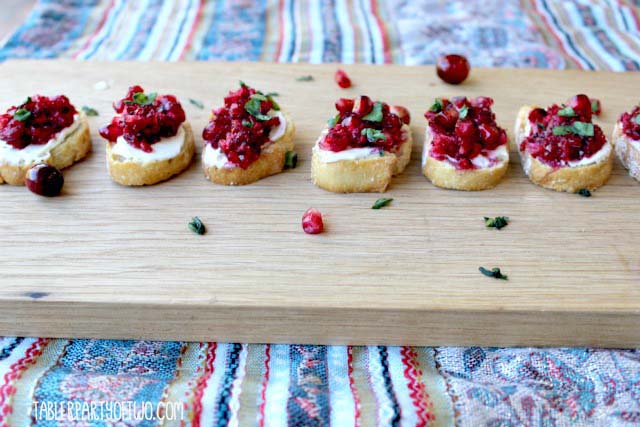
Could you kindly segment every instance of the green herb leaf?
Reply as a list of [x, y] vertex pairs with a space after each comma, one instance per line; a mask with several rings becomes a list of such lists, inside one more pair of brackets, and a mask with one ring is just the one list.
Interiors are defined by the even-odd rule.
[[636, 115], [633, 119], [633, 120], [635, 124], [639, 124], [640, 126], [640, 114], [638, 115]]
[[99, 115], [98, 111], [93, 108], [86, 106], [82, 106], [81, 109], [87, 116], [97, 116]]
[[599, 101], [597, 100], [592, 100], [591, 105], [591, 107], [592, 113], [596, 114], [596, 113], [599, 109]]
[[256, 99], [262, 102], [262, 101], [266, 101], [268, 99], [264, 94], [257, 92], [259, 93], [252, 94], [250, 98], [252, 99]]
[[273, 98], [273, 96], [269, 95], [267, 95], [267, 99], [272, 102], [272, 109], [276, 111], [278, 111], [280, 110], [280, 106], [279, 105]]
[[279, 96], [279, 93], [275, 92], [270, 92], [265, 95], [268, 97], [275, 97]]
[[24, 105], [30, 102], [31, 102], [32, 98], [31, 97], [27, 97], [23, 103], [22, 105]]
[[393, 198], [380, 198], [379, 200], [378, 198], [371, 208], [372, 209], [376, 209], [376, 210], [389, 205], [393, 200]]
[[437, 113], [443, 110], [443, 103], [442, 98], [436, 98], [434, 102], [429, 109], [429, 111]]
[[490, 270], [487, 269], [483, 267], [479, 267], [479, 271], [486, 276], [489, 277], [502, 280], [508, 280], [508, 276], [502, 274], [500, 270], [500, 268], [494, 268]]
[[576, 117], [577, 115], [574, 110], [571, 106], [568, 106], [558, 111], [558, 115], [564, 117]]
[[552, 129], [552, 133], [559, 136], [563, 135], [572, 134], [589, 137], [594, 136], [594, 125], [591, 123], [576, 121], [571, 125], [557, 126]]
[[581, 189], [576, 193], [580, 195], [580, 196], [587, 197], [591, 197], [592, 194], [591, 194], [590, 190], [586, 189]]
[[329, 127], [330, 128], [334, 127], [339, 121], [340, 119], [340, 113], [337, 113], [334, 117], [329, 119], [327, 122], [327, 123]]
[[301, 76], [296, 78], [296, 81], [304, 82], [313, 81], [314, 79], [314, 77], [310, 75], [304, 75], [306, 76]]
[[242, 123], [243, 126], [247, 128], [252, 128], [254, 124], [249, 120], [243, 120]]
[[197, 216], [192, 218], [191, 222], [188, 223], [188, 228], [193, 232], [199, 235], [201, 235], [205, 234], [206, 230], [206, 228], [199, 217], [198, 218]]
[[382, 103], [378, 102], [375, 102], [371, 111], [361, 119], [373, 122], [381, 122], [383, 117], [382, 108]]
[[261, 101], [253, 95], [250, 100], [245, 103], [244, 107], [246, 111], [260, 121], [265, 121], [271, 119], [271, 117], [265, 114], [261, 114]]
[[372, 143], [382, 140], [382, 141], [386, 141], [386, 137], [382, 131], [376, 129], [370, 128], [365, 128], [361, 130], [361, 135], [365, 135], [366, 136], [368, 141]]
[[193, 105], [200, 109], [204, 109], [204, 107], [203, 103], [194, 99], [190, 98], [189, 97], [189, 102]]
[[244, 83], [241, 79], [239, 82], [239, 85], [242, 87], [248, 87], [245, 82]]
[[468, 106], [467, 105], [463, 105], [463, 106], [459, 111], [459, 117], [460, 119], [464, 119], [467, 117], [469, 110]]
[[13, 117], [14, 119], [19, 121], [24, 122], [29, 119], [32, 115], [32, 113], [26, 109], [20, 108], [15, 111]]
[[132, 95], [133, 101], [125, 101], [125, 103], [130, 105], [133, 104], [137, 104], [143, 106], [152, 105], [155, 101], [158, 94], [154, 92], [147, 94], [141, 92], [137, 92]]
[[507, 226], [509, 218], [504, 216], [499, 216], [494, 218], [484, 217], [486, 227], [493, 228], [497, 228], [495, 229], [499, 230]]
[[297, 165], [298, 156], [296, 152], [294, 151], [287, 151], [285, 154], [285, 159], [284, 168], [287, 169], [292, 169], [296, 167]]

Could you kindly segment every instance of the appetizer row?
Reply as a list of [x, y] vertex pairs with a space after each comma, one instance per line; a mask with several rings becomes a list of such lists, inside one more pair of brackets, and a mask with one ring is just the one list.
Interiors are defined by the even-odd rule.
[[[610, 143], [592, 118], [599, 113], [599, 103], [577, 94], [564, 104], [542, 108], [525, 106], [518, 112], [515, 133], [524, 171], [534, 183], [558, 191], [576, 192], [583, 189], [592, 190], [605, 184], [611, 172], [614, 147], [623, 164], [634, 178], [640, 180], [640, 106], [623, 114], [617, 123]], [[312, 178], [316, 185], [327, 190], [341, 193], [385, 191], [394, 175], [401, 174], [409, 162], [413, 143], [410, 128], [410, 114], [406, 109], [362, 96], [356, 99], [338, 99], [335, 113], [313, 147]], [[202, 164], [205, 177], [215, 183], [227, 185], [243, 185], [280, 172], [295, 162], [293, 122], [274, 99], [277, 94], [260, 92], [241, 82], [240, 87], [226, 96], [222, 107], [213, 110], [210, 120], [203, 132]], [[106, 152], [109, 173], [116, 182], [130, 186], [150, 185], [170, 178], [188, 168], [195, 151], [193, 131], [176, 96], [147, 93], [139, 86], [132, 86], [124, 98], [112, 104], [117, 115], [98, 132], [108, 141]], [[462, 190], [483, 190], [497, 185], [507, 171], [509, 160], [508, 139], [505, 130], [496, 123], [492, 98], [438, 98], [425, 114], [427, 125], [422, 158], [422, 173], [438, 187]], [[75, 108], [66, 96], [48, 97], [36, 95], [0, 115], [0, 183], [19, 185], [53, 178], [52, 172], [40, 164], [62, 169], [85, 157], [92, 148], [87, 116]]]

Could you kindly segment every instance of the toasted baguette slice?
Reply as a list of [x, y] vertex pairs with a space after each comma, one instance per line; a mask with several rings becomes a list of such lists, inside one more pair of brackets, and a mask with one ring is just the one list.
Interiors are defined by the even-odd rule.
[[[536, 106], [523, 106], [519, 110], [514, 131], [523, 169], [532, 182], [543, 187], [557, 191], [575, 193], [582, 189], [595, 190], [607, 182], [611, 174], [613, 163], [613, 151], [607, 141], [609, 152], [601, 161], [581, 166], [568, 166], [557, 168], [553, 168], [539, 161], [528, 153], [519, 150], [520, 144], [527, 136], [527, 126], [529, 114]], [[601, 150], [608, 147], [604, 146]]]
[[154, 161], [145, 163], [128, 159], [124, 159], [112, 151], [112, 143], [107, 143], [106, 148], [107, 163], [109, 172], [113, 180], [121, 185], [130, 186], [139, 186], [155, 184], [166, 180], [184, 171], [190, 164], [195, 152], [195, 144], [192, 129], [188, 122], [185, 122], [181, 125], [184, 130], [184, 140], [179, 153], [174, 157], [167, 159]]
[[617, 154], [624, 167], [629, 171], [629, 175], [640, 181], [640, 142], [634, 141], [624, 134], [621, 123], [619, 121], [615, 126], [613, 131], [612, 140]]
[[384, 152], [384, 156], [379, 156], [353, 160], [342, 160], [334, 162], [323, 162], [318, 153], [318, 145], [314, 146], [312, 157], [312, 180], [317, 186], [326, 190], [338, 193], [371, 192], [385, 192], [393, 176], [403, 172], [410, 160], [413, 142], [410, 128], [405, 124], [407, 139], [399, 146], [398, 153]]
[[422, 157], [422, 173], [426, 177], [435, 185], [442, 188], [469, 191], [476, 191], [488, 189], [497, 185], [501, 180], [507, 171], [509, 163], [509, 159], [508, 142], [506, 149], [506, 157], [494, 166], [485, 168], [462, 170], [458, 169], [446, 160], [438, 160], [429, 155], [433, 138], [433, 135], [428, 125], [425, 134], [425, 140]]
[[259, 158], [246, 169], [239, 167], [234, 167], [230, 168], [211, 165], [207, 165], [205, 161], [205, 155], [206, 145], [202, 153], [202, 161], [204, 174], [207, 179], [216, 184], [229, 185], [245, 185], [250, 184], [268, 176], [280, 173], [284, 168], [286, 153], [294, 149], [295, 125], [289, 116], [283, 112], [286, 122], [285, 132], [282, 136], [265, 147], [261, 153]]
[[59, 169], [63, 169], [84, 158], [91, 150], [92, 146], [89, 125], [85, 114], [79, 113], [79, 126], [65, 138], [63, 142], [57, 145], [49, 151], [49, 156], [45, 160], [16, 165], [7, 163], [0, 157], [0, 184], [6, 183], [13, 185], [24, 185], [24, 180], [29, 169], [33, 164], [43, 162], [53, 166]]

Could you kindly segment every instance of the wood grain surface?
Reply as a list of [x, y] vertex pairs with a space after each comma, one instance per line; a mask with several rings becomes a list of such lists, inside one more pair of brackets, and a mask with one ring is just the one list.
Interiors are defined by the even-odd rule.
[[[590, 198], [552, 192], [531, 184], [522, 171], [513, 144], [510, 171], [497, 188], [472, 194], [434, 188], [420, 173], [419, 161], [425, 121], [422, 115], [435, 96], [493, 95], [498, 122], [511, 132], [519, 105], [560, 102], [582, 91], [603, 101], [602, 125], [608, 136], [618, 115], [638, 102], [639, 73], [474, 69], [468, 82], [458, 87], [441, 84], [431, 67], [347, 66], [355, 87], [341, 91], [332, 80], [336, 66], [227, 63], [8, 62], [0, 65], [0, 107], [1, 111], [34, 93], [67, 94], [76, 105], [96, 108], [101, 116], [91, 118], [94, 154], [66, 171], [63, 197], [43, 199], [20, 187], [0, 186], [0, 248], [0, 334], [22, 335], [312, 343], [446, 345], [571, 345], [631, 347], [640, 345], [640, 187], [616, 161], [611, 181]], [[107, 175], [103, 142], [96, 130], [112, 117], [111, 101], [123, 96], [129, 85], [139, 83], [149, 91], [172, 92], [180, 98], [197, 135], [198, 153], [202, 143], [200, 135], [210, 111], [240, 79], [263, 90], [280, 92], [279, 102], [296, 121], [299, 167], [246, 187], [221, 187], [204, 180], [198, 155], [189, 170], [171, 181], [147, 188], [125, 188], [113, 183]], [[378, 210], [369, 209], [379, 194], [336, 195], [316, 188], [310, 180], [310, 149], [339, 97], [363, 94], [409, 108], [413, 117], [414, 155], [404, 175], [394, 180], [386, 196], [395, 198], [391, 206]], [[312, 205], [324, 213], [326, 233], [315, 236], [303, 234], [300, 223], [302, 213]], [[500, 231], [485, 228], [482, 217], [508, 215], [511, 224]], [[209, 233], [200, 237], [187, 230], [187, 222], [196, 214], [205, 222]], [[479, 274], [478, 267], [500, 267], [510, 280], [495, 280]], [[93, 88], [97, 81], [110, 81], [110, 89], [100, 91]], [[314, 75], [312, 83], [295, 81], [300, 75]], [[204, 111], [188, 102], [189, 97], [205, 103]]]

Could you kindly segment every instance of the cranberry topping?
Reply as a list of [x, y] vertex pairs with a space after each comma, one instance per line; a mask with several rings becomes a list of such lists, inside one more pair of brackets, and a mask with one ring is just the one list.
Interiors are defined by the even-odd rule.
[[394, 106], [390, 109], [399, 116], [403, 123], [409, 125], [410, 123], [410, 115], [409, 110], [402, 106]]
[[470, 71], [470, 65], [468, 61], [464, 56], [452, 54], [453, 55], [448, 55], [439, 57], [436, 64], [437, 73], [440, 78], [447, 83], [452, 84], [460, 84], [467, 78]]
[[324, 228], [322, 216], [320, 212], [313, 208], [309, 208], [304, 214], [302, 218], [302, 227], [305, 233], [310, 234], [318, 234], [322, 232]]
[[351, 87], [351, 81], [345, 71], [339, 69], [339, 70], [336, 71], [334, 78], [339, 87], [343, 88], [343, 89]]
[[146, 152], [153, 152], [152, 144], [159, 142], [163, 138], [175, 136], [179, 128], [186, 118], [185, 113], [179, 101], [172, 95], [158, 95], [154, 93], [145, 94], [144, 89], [137, 85], [129, 88], [126, 97], [113, 103], [114, 110], [119, 114], [112, 119], [111, 123], [99, 129], [99, 134], [113, 144], [121, 136], [132, 146]]
[[39, 163], [32, 166], [27, 172], [25, 179], [25, 184], [29, 190], [36, 194], [44, 196], [51, 197], [58, 195], [61, 191], [64, 181], [63, 176], [59, 169], [56, 168], [45, 163]]
[[[337, 112], [336, 116], [329, 120], [329, 131], [319, 144], [321, 149], [337, 152], [352, 148], [358, 148], [369, 147], [390, 152], [396, 152], [400, 144], [406, 140], [402, 127], [404, 123], [402, 118], [390, 109], [389, 105], [383, 102], [373, 102], [368, 96], [361, 96], [358, 100], [342, 98], [337, 101], [335, 105]], [[403, 119], [408, 121], [408, 115]]]
[[57, 133], [73, 124], [75, 115], [77, 111], [66, 96], [47, 97], [35, 94], [20, 105], [9, 108], [5, 114], [0, 115], [0, 139], [5, 141], [14, 148], [21, 149], [33, 144], [40, 145], [48, 143]]
[[231, 163], [242, 168], [246, 169], [259, 158], [262, 150], [271, 141], [269, 136], [271, 129], [280, 125], [280, 118], [268, 114], [272, 110], [276, 111], [280, 109], [278, 105], [270, 94], [266, 94], [249, 87], [241, 82], [241, 86], [238, 90], [229, 92], [228, 96], [224, 98], [224, 106], [213, 110], [211, 120], [203, 131], [203, 139], [215, 149], [220, 149]]
[[640, 141], [640, 105], [636, 105], [631, 111], [623, 113], [620, 117], [620, 121], [622, 124], [622, 129], [624, 134], [628, 137], [636, 141]]
[[566, 104], [560, 105], [554, 104], [546, 109], [538, 108], [531, 111], [528, 118], [531, 125], [531, 133], [520, 143], [520, 151], [525, 151], [538, 160], [554, 168], [565, 166], [570, 162], [577, 161], [590, 157], [601, 149], [606, 143], [606, 138], [600, 127], [592, 123], [592, 103], [588, 96], [580, 94], [568, 100]]
[[496, 124], [495, 116], [491, 109], [494, 100], [485, 96], [472, 99], [464, 97], [456, 97], [451, 100], [444, 98], [438, 98], [425, 115], [433, 137], [430, 152], [430, 156], [440, 161], [447, 160], [458, 169], [464, 170], [477, 168], [471, 161], [478, 155], [486, 155], [500, 146], [507, 143], [506, 131]]

